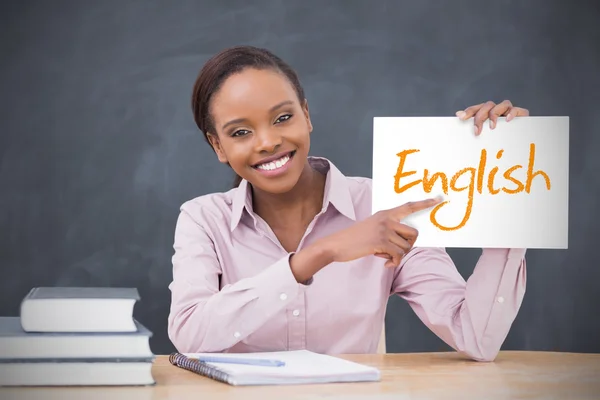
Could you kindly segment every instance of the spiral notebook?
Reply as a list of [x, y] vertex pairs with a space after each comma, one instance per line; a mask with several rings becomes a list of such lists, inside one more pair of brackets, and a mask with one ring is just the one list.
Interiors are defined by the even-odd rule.
[[215, 380], [235, 386], [252, 385], [276, 385], [309, 384], [347, 382], [364, 382], [380, 380], [380, 371], [375, 368], [328, 355], [320, 354], [305, 350], [296, 351], [252, 353], [238, 354], [218, 354], [218, 357], [227, 357], [251, 359], [253, 358], [277, 360], [281, 361], [286, 365], [280, 366], [267, 366], [240, 364], [199, 361], [199, 357], [214, 356], [216, 354], [196, 353], [172, 353], [169, 358], [170, 363], [175, 366]]

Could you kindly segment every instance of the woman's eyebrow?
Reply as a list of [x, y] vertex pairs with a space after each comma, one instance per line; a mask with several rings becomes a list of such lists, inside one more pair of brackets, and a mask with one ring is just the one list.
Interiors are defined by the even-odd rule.
[[286, 100], [274, 105], [276, 106], [271, 107], [270, 111], [273, 111], [279, 108], [284, 106], [285, 105], [290, 105], [294, 103], [290, 100]]
[[224, 130], [230, 125], [231, 125], [235, 124], [244, 122], [247, 120], [244, 118], [237, 118], [239, 119], [234, 119], [229, 121], [222, 126], [222, 130]]

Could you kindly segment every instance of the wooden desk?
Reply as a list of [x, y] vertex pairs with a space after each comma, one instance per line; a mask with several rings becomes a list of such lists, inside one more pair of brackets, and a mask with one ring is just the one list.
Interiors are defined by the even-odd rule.
[[545, 353], [539, 352], [502, 352], [494, 363], [480, 363], [462, 359], [455, 353], [348, 355], [343, 358], [378, 367], [382, 372], [382, 382], [338, 384], [289, 386], [235, 387], [214, 381], [170, 365], [166, 356], [158, 356], [152, 371], [157, 383], [152, 387], [78, 388], [0, 388], [0, 399], [39, 399], [126, 400], [149, 399], [155, 400], [172, 399], [182, 400], [191, 399], [241, 399], [245, 400], [288, 399], [321, 399], [325, 398], [358, 399], [391, 399], [395, 400], [414, 399], [483, 399], [487, 400], [542, 399], [563, 399], [567, 400], [586, 399], [600, 400], [600, 354]]

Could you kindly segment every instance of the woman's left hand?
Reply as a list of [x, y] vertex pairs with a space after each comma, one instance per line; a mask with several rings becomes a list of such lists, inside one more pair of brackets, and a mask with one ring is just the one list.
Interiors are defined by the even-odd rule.
[[491, 121], [489, 122], [491, 130], [496, 127], [497, 118], [501, 116], [506, 117], [507, 122], [511, 121], [514, 117], [521, 116], [529, 116], [529, 110], [522, 108], [513, 106], [510, 100], [505, 100], [498, 104], [491, 101], [471, 106], [462, 111], [457, 111], [455, 115], [462, 120], [466, 120], [474, 116], [474, 131], [475, 135], [479, 135], [482, 131], [483, 123], [488, 119]]

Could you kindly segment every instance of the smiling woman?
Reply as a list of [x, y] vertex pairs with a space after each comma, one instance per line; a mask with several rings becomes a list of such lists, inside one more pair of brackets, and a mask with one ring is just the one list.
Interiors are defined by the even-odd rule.
[[[220, 161], [231, 165], [226, 152], [227, 147], [231, 153], [238, 140], [245, 137], [252, 131], [246, 128], [258, 119], [267, 118], [269, 126], [285, 124], [289, 133], [290, 124], [296, 128], [296, 134], [309, 147], [307, 133], [313, 130], [308, 117], [308, 107], [303, 90], [296, 72], [279, 58], [271, 53], [248, 47], [238, 47], [217, 55], [206, 63], [200, 74], [203, 79], [198, 79], [194, 86], [192, 100], [195, 121], [207, 140], [216, 151]], [[251, 167], [264, 171], [275, 171], [277, 164], [261, 165], [272, 161], [276, 161], [286, 155], [293, 156], [296, 150], [291, 150], [284, 154], [276, 154], [259, 160]], [[223, 140], [220, 142], [215, 119], [224, 121], [219, 130]], [[234, 186], [238, 186], [244, 176], [237, 173]], [[268, 136], [262, 146], [277, 146], [277, 143], [270, 143]], [[251, 117], [243, 117], [244, 113], [252, 112]], [[309, 154], [307, 147], [303, 159]], [[245, 72], [242, 77], [238, 76], [241, 71]], [[268, 91], [264, 85], [271, 85]], [[275, 176], [281, 171], [269, 175]], [[302, 122], [308, 123], [302, 127]]]
[[[270, 69], [249, 69], [228, 77], [211, 100], [210, 115], [216, 125], [214, 131], [208, 131], [206, 135], [217, 154], [220, 161], [229, 164], [241, 178], [251, 181], [255, 189], [268, 193], [286, 193], [292, 191], [299, 179], [307, 180], [319, 174], [308, 166], [308, 150], [310, 146], [309, 134], [312, 129], [306, 100], [300, 100], [298, 93], [289, 82], [286, 76]], [[276, 177], [280, 179], [265, 179]]]
[[[448, 345], [476, 360], [494, 360], [518, 312], [525, 290], [525, 249], [484, 249], [472, 275], [466, 283], [444, 249], [412, 247], [419, 232], [401, 222], [410, 214], [440, 204], [440, 199], [425, 199], [371, 215], [371, 179], [345, 176], [326, 158], [308, 156], [313, 128], [304, 91], [294, 70], [268, 50], [245, 46], [226, 49], [209, 60], [201, 70], [193, 89], [192, 104], [195, 121], [221, 162], [229, 165], [239, 177], [238, 184], [228, 192], [208, 194], [183, 203], [175, 231], [171, 309], [168, 322], [169, 337], [180, 352], [243, 352], [305, 349], [325, 353], [371, 353], [377, 350], [389, 294], [395, 294], [407, 300], [420, 319]], [[507, 101], [497, 104], [490, 102], [473, 106], [456, 114], [462, 119], [474, 117], [477, 135], [486, 119], [493, 125], [500, 114], [512, 118], [529, 113]]]

